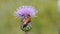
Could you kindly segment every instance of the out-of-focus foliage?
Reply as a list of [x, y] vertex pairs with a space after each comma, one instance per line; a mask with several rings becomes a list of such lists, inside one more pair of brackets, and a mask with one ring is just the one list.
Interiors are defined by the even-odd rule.
[[56, 30], [58, 29], [57, 26], [58, 22], [57, 13], [57, 0], [0, 0], [0, 34], [25, 34], [19, 27], [20, 23], [20, 19], [15, 17], [14, 14], [14, 13], [16, 10], [16, 8], [20, 7], [18, 6], [27, 5], [33, 5], [31, 6], [36, 7], [34, 8], [38, 10], [37, 17], [33, 18], [32, 21], [32, 27], [33, 25], [32, 30], [30, 30], [29, 34], [57, 34], [58, 31]]

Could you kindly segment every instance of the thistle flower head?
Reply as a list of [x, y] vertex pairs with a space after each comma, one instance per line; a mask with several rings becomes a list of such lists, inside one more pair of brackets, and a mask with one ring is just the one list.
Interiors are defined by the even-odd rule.
[[32, 17], [35, 17], [36, 11], [37, 10], [33, 8], [35, 7], [29, 6], [22, 6], [20, 7], [19, 7], [15, 13], [16, 16], [20, 18], [24, 15], [24, 16], [29, 15]]

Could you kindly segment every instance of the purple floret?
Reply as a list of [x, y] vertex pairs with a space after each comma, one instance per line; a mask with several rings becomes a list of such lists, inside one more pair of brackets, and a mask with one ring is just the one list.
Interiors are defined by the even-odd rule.
[[36, 11], [32, 6], [22, 6], [18, 8], [15, 14], [17, 17], [21, 18], [23, 14], [25, 17], [26, 15], [30, 15], [31, 17], [35, 17]]

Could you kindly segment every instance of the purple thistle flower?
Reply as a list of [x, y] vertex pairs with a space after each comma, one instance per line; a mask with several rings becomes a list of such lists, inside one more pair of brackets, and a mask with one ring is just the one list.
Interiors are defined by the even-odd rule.
[[35, 17], [36, 11], [37, 10], [33, 8], [35, 7], [29, 6], [23, 6], [19, 7], [15, 13], [15, 17], [16, 16], [20, 18], [23, 16], [21, 15], [27, 16], [25, 15], [30, 15], [31, 17]]

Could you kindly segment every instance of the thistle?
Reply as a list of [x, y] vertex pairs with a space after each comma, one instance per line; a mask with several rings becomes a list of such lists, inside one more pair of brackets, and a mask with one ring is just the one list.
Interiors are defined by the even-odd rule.
[[22, 30], [26, 32], [26, 33], [27, 34], [27, 32], [31, 30], [32, 29], [32, 25], [31, 18], [34, 17], [35, 17], [36, 11], [32, 6], [22, 6], [20, 7], [19, 7], [15, 13], [16, 16], [21, 19], [20, 27]]

